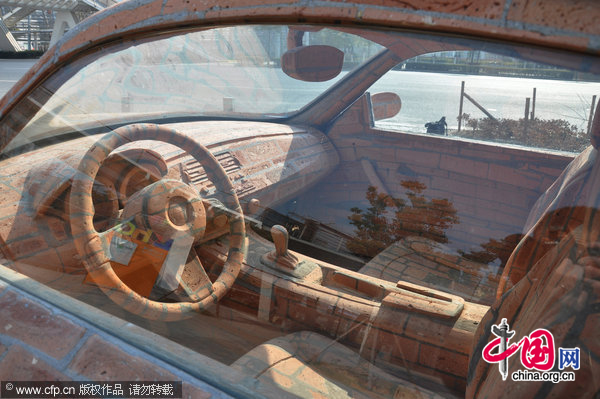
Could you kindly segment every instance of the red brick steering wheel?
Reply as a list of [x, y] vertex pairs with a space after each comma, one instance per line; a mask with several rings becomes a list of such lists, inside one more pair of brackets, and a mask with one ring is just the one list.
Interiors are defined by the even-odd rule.
[[[243, 216], [239, 201], [231, 182], [221, 165], [205, 147], [180, 132], [158, 125], [150, 124], [135, 124], [118, 128], [102, 137], [90, 148], [81, 161], [71, 189], [70, 204], [70, 224], [74, 242], [90, 277], [112, 301], [132, 313], [150, 319], [172, 321], [188, 318], [216, 303], [228, 292], [238, 275], [244, 258], [245, 229]], [[92, 190], [95, 178], [102, 163], [112, 151], [126, 144], [141, 140], [155, 140], [175, 145], [188, 153], [202, 165], [218, 192], [222, 194], [224, 204], [230, 211], [229, 221], [230, 231], [228, 256], [222, 271], [214, 283], [209, 280], [205, 271], [201, 270], [207, 287], [193, 297], [194, 301], [170, 303], [154, 301], [136, 293], [119, 278], [112, 268], [103, 233], [96, 231], [93, 224], [94, 208], [92, 197]], [[163, 212], [153, 212], [149, 219], [166, 229], [161, 233], [166, 234], [187, 230], [197, 236], [203, 234], [207, 219], [199, 197], [189, 193], [198, 193], [195, 189], [178, 181], [164, 179], [154, 184], [157, 188], [147, 187], [136, 194], [147, 195], [145, 212], [149, 213], [146, 207], [154, 200], [154, 206]], [[159, 186], [166, 195], [157, 197], [155, 193]], [[177, 207], [168, 205], [176, 200]]]

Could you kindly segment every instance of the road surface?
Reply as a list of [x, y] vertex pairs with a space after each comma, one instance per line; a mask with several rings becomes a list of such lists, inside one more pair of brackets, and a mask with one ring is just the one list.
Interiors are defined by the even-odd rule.
[[0, 97], [2, 97], [31, 67], [38, 60], [32, 59], [21, 60], [19, 59], [0, 59]]

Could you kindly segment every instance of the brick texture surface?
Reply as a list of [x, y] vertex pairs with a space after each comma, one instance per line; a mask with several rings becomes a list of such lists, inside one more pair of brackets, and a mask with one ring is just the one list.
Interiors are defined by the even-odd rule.
[[96, 381], [126, 380], [153, 381], [167, 381], [176, 380], [175, 376], [171, 373], [161, 369], [150, 362], [139, 357], [131, 355], [121, 350], [113, 344], [106, 341], [97, 335], [93, 335], [86, 342], [78, 352], [69, 366], [70, 370]]
[[59, 359], [68, 354], [84, 334], [85, 330], [61, 316], [56, 315], [46, 308], [28, 299], [18, 296], [13, 292], [9, 292], [0, 298], [0, 333], [19, 339], [25, 343], [41, 350], [51, 356]]
[[69, 380], [69, 378], [19, 345], [12, 345], [9, 349], [6, 355], [0, 365], [0, 380], [33, 381]]
[[[466, 2], [461, 2], [441, 0], [409, 0], [396, 3], [399, 8], [414, 9], [459, 15], [467, 15], [477, 17], [492, 19], [498, 19], [502, 17], [504, 1], [496, 0], [485, 0]], [[380, 5], [384, 2], [380, 0], [366, 0], [365, 3], [369, 4]]]
[[[183, 398], [194, 399], [210, 399], [211, 394], [203, 390], [186, 377], [174, 375], [153, 362], [130, 354], [128, 347], [116, 339], [111, 344], [98, 335], [92, 335], [88, 338], [84, 334], [88, 328], [62, 316], [58, 316], [50, 310], [51, 306], [36, 299], [25, 298], [17, 291], [11, 290], [0, 298], [0, 340], [4, 339], [5, 344], [0, 344], [0, 380], [35, 381], [71, 380], [74, 375], [79, 379], [88, 379], [94, 381], [126, 380], [141, 381], [183, 381]], [[62, 359], [79, 345], [80, 347], [69, 364]], [[47, 362], [47, 355], [59, 360]]]
[[568, 27], [569, 29], [585, 33], [596, 34], [598, 30], [597, 23], [597, 15], [594, 11], [596, 2], [589, 0], [573, 0], [569, 1], [555, 0], [515, 0], [511, 2], [508, 15], [508, 19], [512, 21], [549, 27], [560, 26]]

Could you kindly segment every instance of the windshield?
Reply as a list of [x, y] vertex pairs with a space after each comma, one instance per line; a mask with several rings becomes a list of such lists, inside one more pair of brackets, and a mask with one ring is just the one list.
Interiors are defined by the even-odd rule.
[[[169, 36], [158, 40], [130, 41], [115, 49], [94, 54], [79, 60], [78, 65], [65, 68], [43, 85], [50, 98], [7, 150], [54, 135], [86, 128], [103, 127], [116, 122], [126, 122], [182, 116], [252, 117], [256, 119], [267, 119], [280, 117], [298, 110], [322, 93], [351, 70], [381, 50], [382, 46], [357, 36], [328, 29], [304, 32], [297, 43], [289, 43], [290, 37], [296, 32], [285, 26], [239, 26], [214, 29]], [[289, 76], [281, 66], [281, 56], [294, 44], [307, 45], [328, 45], [343, 51], [343, 69], [335, 76], [324, 81], [308, 81]]]

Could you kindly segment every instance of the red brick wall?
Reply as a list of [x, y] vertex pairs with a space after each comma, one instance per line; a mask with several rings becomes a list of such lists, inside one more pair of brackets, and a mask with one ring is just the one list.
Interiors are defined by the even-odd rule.
[[[222, 393], [180, 370], [171, 366], [152, 355], [135, 348], [116, 337], [60, 309], [48, 302], [44, 301], [0, 280], [0, 381], [93, 381], [97, 382], [122, 381], [183, 381], [183, 398], [195, 399], [199, 398], [222, 397]], [[100, 324], [113, 317], [100, 312], [92, 311]], [[10, 271], [2, 271], [3, 276], [9, 274], [19, 280], [25, 277]], [[38, 291], [51, 291], [37, 283], [29, 282]], [[132, 327], [140, 333], [140, 340], [143, 335], [152, 336], [154, 334]], [[160, 347], [162, 338], [154, 336], [153, 340]], [[120, 321], [120, 329], [133, 328]], [[86, 312], [87, 305], [78, 304], [82, 312]], [[66, 302], [74, 300], [62, 297]]]

